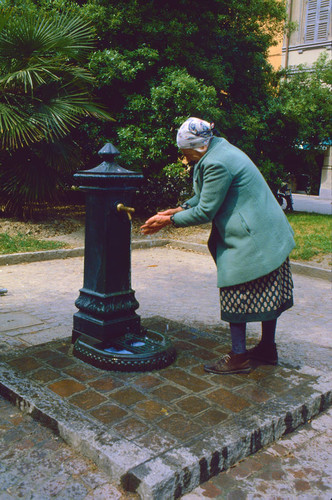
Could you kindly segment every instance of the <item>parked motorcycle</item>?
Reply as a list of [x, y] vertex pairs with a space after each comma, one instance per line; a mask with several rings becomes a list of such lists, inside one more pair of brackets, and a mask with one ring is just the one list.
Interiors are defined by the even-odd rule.
[[282, 186], [278, 189], [277, 194], [277, 200], [280, 205], [283, 209], [283, 210], [292, 212], [294, 210], [293, 207], [293, 201], [292, 192], [290, 187], [287, 181], [282, 182]]

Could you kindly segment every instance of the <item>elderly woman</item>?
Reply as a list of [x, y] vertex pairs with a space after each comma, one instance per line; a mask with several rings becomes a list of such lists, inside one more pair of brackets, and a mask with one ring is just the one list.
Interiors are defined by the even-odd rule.
[[[219, 374], [246, 373], [251, 369], [250, 359], [254, 359], [269, 364], [277, 364], [278, 358], [275, 340], [276, 322], [281, 313], [293, 305], [293, 285], [288, 256], [295, 245], [292, 230], [282, 210], [260, 172], [251, 160], [240, 150], [223, 138], [213, 136], [213, 124], [197, 118], [190, 118], [180, 126], [177, 136], [177, 144], [189, 162], [195, 162], [193, 178], [194, 196], [179, 207], [160, 212], [146, 221], [142, 228], [143, 234], [153, 234], [171, 223], [176, 227], [185, 227], [213, 221], [208, 246], [217, 266], [217, 283], [220, 290], [221, 318], [230, 323], [232, 350], [213, 365], [204, 366], [205, 371]], [[262, 339], [253, 349], [246, 350], [246, 322], [262, 322]]]

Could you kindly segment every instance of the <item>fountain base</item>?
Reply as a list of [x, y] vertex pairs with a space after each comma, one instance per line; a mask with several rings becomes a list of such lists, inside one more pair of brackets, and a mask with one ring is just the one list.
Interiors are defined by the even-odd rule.
[[128, 334], [114, 339], [110, 342], [106, 343], [99, 340], [82, 334], [77, 339], [74, 344], [73, 353], [75, 357], [98, 368], [106, 370], [129, 372], [137, 371], [141, 372], [164, 368], [170, 365], [176, 359], [176, 352], [170, 340], [165, 336], [157, 332], [149, 330], [142, 330], [140, 334]]

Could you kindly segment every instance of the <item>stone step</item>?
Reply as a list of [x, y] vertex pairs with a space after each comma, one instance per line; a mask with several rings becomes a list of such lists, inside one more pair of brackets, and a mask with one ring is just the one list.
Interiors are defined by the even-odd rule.
[[[201, 367], [204, 360], [221, 354], [222, 336], [190, 329], [181, 324], [169, 322], [169, 334], [178, 350], [178, 358], [175, 364], [165, 369], [147, 374], [112, 372], [106, 372], [90, 366], [71, 356], [70, 340], [53, 342], [6, 354], [0, 365], [0, 393], [22, 410], [49, 427], [77, 451], [93, 461], [109, 475], [110, 479], [129, 492], [136, 492], [144, 499], [177, 498], [192, 490], [201, 483], [304, 424], [331, 405], [331, 376], [307, 367], [298, 368], [290, 366], [257, 366], [250, 374], [223, 376], [205, 374]], [[150, 320], [150, 326], [162, 328], [166, 320], [156, 318]]]

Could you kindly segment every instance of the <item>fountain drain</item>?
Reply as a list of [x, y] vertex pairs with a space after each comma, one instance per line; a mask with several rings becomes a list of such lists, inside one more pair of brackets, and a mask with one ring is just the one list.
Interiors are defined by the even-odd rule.
[[149, 330], [143, 330], [141, 335], [133, 334], [129, 334], [114, 340], [111, 345], [106, 346], [100, 341], [91, 341], [91, 338], [85, 340], [83, 335], [75, 342], [74, 349], [74, 355], [78, 358], [98, 368], [107, 370], [124, 371], [128, 372], [135, 371], [147, 371], [164, 368], [173, 362], [176, 356], [176, 352], [170, 341], [163, 335], [157, 332]]

